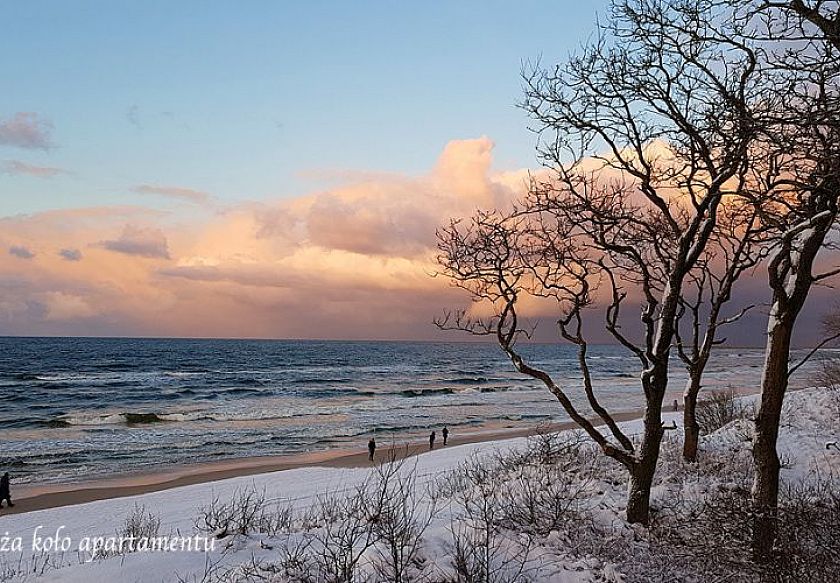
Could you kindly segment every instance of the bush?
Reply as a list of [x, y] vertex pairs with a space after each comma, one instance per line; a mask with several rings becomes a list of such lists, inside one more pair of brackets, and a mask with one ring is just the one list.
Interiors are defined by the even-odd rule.
[[826, 583], [840, 581], [840, 494], [837, 483], [823, 481], [795, 487], [784, 493], [780, 511], [778, 535], [776, 543], [777, 554], [775, 564], [777, 571], [784, 576], [778, 581], [808, 581], [812, 583]]
[[822, 362], [822, 368], [817, 375], [817, 384], [833, 391], [840, 391], [840, 359], [827, 359]]
[[195, 527], [201, 532], [211, 534], [217, 538], [223, 538], [230, 535], [247, 535], [253, 533], [273, 535], [290, 530], [293, 516], [292, 507], [287, 503], [268, 502], [264, 491], [257, 491], [253, 486], [240, 490], [236, 490], [232, 498], [225, 503], [217, 496], [206, 506], [202, 508]]
[[450, 531], [452, 536], [452, 564], [455, 574], [454, 583], [512, 583], [527, 580], [525, 574], [534, 540], [525, 534], [520, 537], [512, 536], [499, 525], [504, 512], [501, 494], [506, 485], [503, 481], [492, 479], [465, 490], [458, 495], [462, 510], [460, 515], [454, 518]]
[[410, 583], [429, 580], [425, 573], [426, 561], [422, 554], [423, 536], [436, 512], [435, 504], [424, 497], [422, 489], [418, 487], [416, 469], [405, 467], [405, 461], [392, 458], [391, 462], [378, 465], [362, 484], [348, 491], [340, 490], [319, 496], [306, 512], [296, 519], [287, 507], [272, 510], [264, 495], [251, 489], [237, 492], [231, 501], [224, 503], [217, 498], [203, 510], [197, 522], [200, 529], [217, 535], [258, 533], [273, 536], [269, 541], [260, 541], [261, 548], [275, 551], [273, 555], [257, 558], [221, 573], [216, 573], [208, 580], [217, 583], [247, 583], [261, 581], [307, 583], [352, 583], [356, 581], [372, 582]]
[[96, 551], [96, 558], [101, 559], [113, 556], [135, 552], [136, 546], [140, 539], [150, 540], [159, 536], [161, 523], [160, 518], [147, 511], [144, 506], [135, 503], [134, 509], [124, 520], [121, 526], [116, 532], [117, 541], [126, 541], [126, 544], [120, 544], [118, 548], [112, 549], [101, 548]]
[[646, 544], [638, 545], [621, 538], [602, 548], [606, 555], [619, 563], [628, 583], [656, 580], [676, 580], [686, 582], [715, 581], [745, 583], [828, 583], [840, 580], [840, 497], [837, 493], [837, 484], [824, 481], [789, 489], [782, 494], [777, 519], [777, 538], [774, 556], [767, 565], [753, 562], [751, 554], [752, 523], [754, 515], [748, 489], [739, 489], [714, 493], [702, 501], [686, 500], [671, 507], [671, 512], [659, 516], [644, 535]]
[[401, 472], [405, 463], [404, 459], [377, 466], [374, 487], [374, 502], [371, 519], [377, 539], [375, 547], [376, 555], [373, 566], [379, 580], [395, 583], [404, 583], [414, 580], [414, 575], [422, 570], [424, 562], [421, 552], [423, 537], [437, 511], [435, 499], [425, 500], [416, 480], [416, 466], [409, 472]]
[[125, 518], [122, 526], [117, 533], [118, 537], [132, 538], [135, 540], [142, 538], [151, 539], [159, 536], [161, 522], [160, 518], [147, 511], [144, 506], [135, 504], [133, 512]]
[[751, 407], [743, 403], [737, 396], [734, 389], [729, 389], [713, 391], [708, 397], [698, 402], [696, 410], [696, 420], [700, 428], [701, 435], [707, 435], [736, 420], [749, 418], [753, 412]]
[[829, 359], [823, 360], [821, 370], [817, 373], [815, 381], [817, 386], [826, 387], [830, 392], [830, 405], [833, 409], [835, 415], [840, 416], [840, 358]]

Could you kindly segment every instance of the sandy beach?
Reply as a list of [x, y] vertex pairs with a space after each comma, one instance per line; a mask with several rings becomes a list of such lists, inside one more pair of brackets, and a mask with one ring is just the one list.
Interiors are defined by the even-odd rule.
[[[156, 472], [122, 474], [87, 482], [77, 482], [64, 484], [24, 485], [13, 487], [14, 507], [0, 509], [0, 516], [23, 513], [102, 500], [139, 495], [184, 486], [232, 478], [307, 467], [355, 468], [369, 465], [366, 442], [360, 442], [356, 448], [335, 448], [321, 451], [281, 456], [252, 457], [209, 463], [169, 467]], [[537, 424], [525, 426], [487, 427], [459, 435], [457, 428], [453, 428], [449, 441], [450, 446], [484, 442], [534, 435], [537, 430]], [[393, 457], [413, 456], [428, 450], [428, 442], [415, 436], [401, 437], [389, 442], [379, 441], [376, 456], [379, 461]], [[641, 409], [614, 414], [618, 422], [641, 418]], [[551, 430], [562, 430], [576, 428], [575, 422], [551, 424]], [[438, 436], [436, 449], [443, 447], [442, 437]]]

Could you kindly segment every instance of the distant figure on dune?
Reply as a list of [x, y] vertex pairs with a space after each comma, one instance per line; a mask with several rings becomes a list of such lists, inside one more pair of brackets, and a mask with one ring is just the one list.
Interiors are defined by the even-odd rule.
[[677, 399], [674, 399], [673, 405], [673, 409], [675, 412], [679, 410], [679, 404]]
[[436, 432], [432, 431], [429, 437], [429, 445], [431, 451], [432, 449], [433, 451], [435, 442], [436, 436]]
[[449, 432], [447, 427], [445, 426], [442, 431], [443, 443], [444, 446], [446, 446], [448, 441]]
[[368, 443], [369, 459], [369, 461], [374, 461], [376, 446], [375, 438], [371, 438]]
[[7, 471], [0, 479], [0, 507], [2, 507], [3, 501], [7, 501], [8, 507], [13, 507], [14, 505], [12, 502], [10, 495], [10, 479]]

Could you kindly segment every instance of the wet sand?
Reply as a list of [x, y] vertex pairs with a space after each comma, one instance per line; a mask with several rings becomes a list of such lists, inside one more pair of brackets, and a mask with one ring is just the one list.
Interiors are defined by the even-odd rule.
[[[139, 495], [184, 486], [237, 477], [308, 467], [359, 468], [370, 466], [366, 439], [353, 449], [343, 448], [281, 456], [254, 457], [173, 467], [156, 472], [123, 474], [87, 482], [76, 482], [68, 484], [23, 485], [12, 488], [14, 507], [0, 509], [0, 516], [79, 504], [93, 501]], [[536, 424], [526, 426], [503, 426], [460, 434], [457, 427], [452, 428], [448, 445], [452, 446], [500, 440], [533, 435], [539, 430]], [[428, 440], [405, 436], [388, 442], [379, 441], [376, 456], [379, 460], [416, 455], [428, 451]], [[642, 415], [641, 409], [614, 414], [614, 419], [619, 422], [639, 419]], [[578, 428], [572, 421], [550, 425], [552, 431]], [[443, 447], [442, 436], [437, 435], [436, 449]]]

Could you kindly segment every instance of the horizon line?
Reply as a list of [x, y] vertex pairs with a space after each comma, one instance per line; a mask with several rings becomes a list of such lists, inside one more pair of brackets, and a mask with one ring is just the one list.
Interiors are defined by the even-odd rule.
[[[48, 335], [4, 334], [0, 333], [0, 339], [80, 339], [103, 340], [166, 340], [235, 341], [292, 342], [323, 342], [352, 343], [357, 342], [380, 343], [477, 344], [496, 344], [495, 340], [474, 339], [448, 340], [397, 338], [388, 339], [354, 338], [307, 338], [285, 337], [259, 337], [237, 336], [226, 337], [206, 336], [197, 336], [115, 335]], [[522, 340], [522, 344], [552, 344], [573, 346], [575, 345], [562, 339], [555, 340]], [[765, 345], [749, 345], [733, 344], [719, 346], [715, 349], [762, 349]], [[610, 346], [621, 347], [620, 343], [594, 342], [588, 346]], [[797, 347], [797, 349], [803, 349], [811, 347]]]

